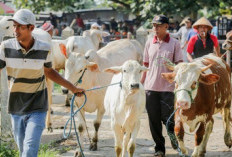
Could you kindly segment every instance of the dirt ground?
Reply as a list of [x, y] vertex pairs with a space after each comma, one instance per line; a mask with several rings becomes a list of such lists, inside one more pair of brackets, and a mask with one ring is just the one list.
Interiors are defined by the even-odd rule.
[[[86, 133], [85, 136], [84, 153], [86, 157], [115, 157], [113, 133], [110, 127], [110, 117], [107, 115], [105, 115], [101, 126], [99, 130], [99, 136], [98, 151], [89, 151], [88, 146], [89, 148], [89, 139]], [[213, 131], [211, 135], [207, 146], [207, 150], [206, 157], [232, 157], [232, 149], [227, 148], [224, 142], [224, 132], [222, 120], [221, 116], [222, 115], [218, 114], [213, 117], [215, 121]], [[141, 125], [139, 133], [137, 137], [136, 146], [134, 157], [150, 157], [154, 156], [154, 143], [150, 134], [147, 115], [145, 111], [141, 118]], [[54, 130], [53, 133], [48, 133], [45, 129], [42, 139], [42, 143], [49, 143], [47, 142], [58, 140], [62, 138], [63, 131], [63, 127], [69, 117], [69, 107], [66, 107], [62, 104], [53, 104], [52, 108], [54, 112], [52, 116], [53, 122], [53, 126]], [[67, 140], [60, 143], [59, 145], [60, 149], [68, 149], [68, 151], [64, 153], [61, 153], [59, 157], [72, 157], [74, 154], [76, 146], [76, 138], [72, 137]], [[186, 129], [185, 140], [185, 144], [189, 151], [189, 156], [192, 152], [194, 147], [194, 133], [189, 133], [188, 129]], [[178, 157], [178, 153], [174, 150], [171, 147], [170, 141], [168, 137], [165, 129], [163, 129], [166, 141], [166, 157]], [[93, 134], [93, 123], [92, 123], [95, 118], [96, 113], [90, 113], [92, 114], [87, 113], [86, 117], [88, 129], [91, 138]]]

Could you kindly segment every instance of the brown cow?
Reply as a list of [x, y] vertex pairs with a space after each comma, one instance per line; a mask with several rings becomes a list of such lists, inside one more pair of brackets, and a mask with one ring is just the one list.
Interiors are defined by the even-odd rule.
[[232, 30], [226, 34], [226, 39], [222, 45], [222, 48], [226, 50], [232, 50]]
[[194, 151], [192, 154], [193, 157], [202, 157], [205, 155], [207, 142], [211, 132], [212, 132], [214, 120], [213, 119], [213, 115], [221, 111], [223, 118], [223, 122], [225, 130], [224, 139], [225, 144], [229, 147], [231, 147], [232, 143], [230, 131], [230, 118], [231, 96], [230, 74], [230, 70], [228, 66], [222, 59], [218, 57], [213, 54], [210, 54], [194, 60], [195, 61], [191, 63], [181, 63], [171, 68], [174, 70], [172, 73], [162, 73], [162, 77], [171, 82], [175, 81], [175, 94], [176, 98], [175, 107], [180, 109], [175, 113], [175, 133], [181, 150], [183, 154], [187, 155], [188, 153], [187, 149], [185, 148], [183, 139], [184, 137], [184, 130], [183, 123], [186, 123], [189, 127], [190, 133], [197, 129], [195, 136], [195, 146]]

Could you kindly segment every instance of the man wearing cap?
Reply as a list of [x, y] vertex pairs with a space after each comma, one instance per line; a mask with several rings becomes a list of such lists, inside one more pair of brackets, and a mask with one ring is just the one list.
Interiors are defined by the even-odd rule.
[[[162, 134], [162, 123], [166, 125], [166, 123], [169, 117], [174, 110], [174, 94], [173, 92], [174, 88], [174, 84], [170, 84], [161, 77], [161, 73], [170, 72], [163, 64], [165, 61], [167, 59], [176, 64], [183, 61], [182, 56], [181, 49], [179, 41], [169, 36], [167, 30], [169, 25], [169, 21], [167, 17], [163, 15], [159, 15], [154, 17], [152, 21], [153, 26], [153, 30], [155, 34], [154, 38], [150, 38], [146, 43], [144, 51], [144, 57], [143, 59], [144, 65], [150, 69], [148, 72], [143, 73], [141, 80], [141, 83], [144, 83], [144, 87], [146, 92], [146, 107], [149, 119], [150, 130], [154, 141], [156, 143], [155, 148], [155, 156], [161, 157], [165, 156], [165, 140]], [[172, 118], [168, 126], [168, 131], [174, 134], [174, 118]], [[172, 142], [173, 149], [175, 148], [173, 144]]]
[[188, 43], [187, 52], [188, 52], [187, 56], [189, 61], [192, 62], [194, 57], [195, 58], [201, 57], [210, 53], [213, 53], [215, 49], [215, 51], [217, 56], [220, 56], [220, 49], [217, 37], [216, 36], [209, 33], [213, 27], [209, 21], [204, 17], [203, 17], [194, 23], [193, 28], [198, 30], [198, 34], [192, 37]]
[[185, 62], [188, 62], [187, 57], [187, 50], [186, 52], [187, 47], [186, 40], [187, 42], [187, 37], [189, 32], [192, 28], [192, 21], [190, 17], [186, 17], [181, 23], [184, 23], [185, 25], [186, 26], [182, 26], [179, 30], [178, 32], [174, 33], [170, 33], [171, 36], [175, 38], [180, 38], [181, 40], [180, 39], [181, 43], [181, 47], [182, 51], [183, 59]]
[[47, 23], [47, 22], [43, 24], [41, 28], [45, 31], [49, 33], [51, 36], [52, 38], [53, 34], [53, 30], [54, 26], [50, 23]]
[[37, 157], [42, 132], [45, 126], [45, 120], [48, 107], [48, 98], [45, 77], [47, 77], [53, 81], [69, 89], [80, 97], [83, 94], [84, 90], [80, 88], [77, 88], [69, 82], [61, 77], [55, 70], [51, 68], [52, 66], [50, 50], [50, 45], [34, 38], [33, 39], [32, 32], [35, 26], [35, 16], [29, 9], [19, 9], [10, 20], [13, 22], [15, 38], [3, 41], [0, 48], [0, 70], [6, 66], [8, 78], [10, 82], [10, 93], [9, 98], [8, 111], [11, 116], [12, 128], [15, 140], [20, 152], [20, 157]]

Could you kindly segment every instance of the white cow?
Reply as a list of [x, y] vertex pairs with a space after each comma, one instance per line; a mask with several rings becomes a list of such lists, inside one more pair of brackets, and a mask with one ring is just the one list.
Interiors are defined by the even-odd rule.
[[[110, 43], [101, 49], [96, 52], [91, 50], [84, 55], [75, 53], [71, 53], [66, 61], [65, 78], [73, 83], [77, 81], [82, 74], [85, 68], [87, 69], [84, 74], [82, 83], [77, 86], [86, 89], [93, 88], [91, 87], [105, 85], [110, 83], [112, 76], [112, 74], [103, 73], [102, 70], [108, 68], [112, 66], [122, 65], [126, 60], [132, 59], [140, 61], [142, 60], [142, 55], [143, 51], [139, 43], [135, 41], [133, 41], [126, 39], [115, 41]], [[106, 89], [102, 89], [97, 91], [91, 91], [86, 93], [88, 98], [87, 102], [85, 106], [81, 112], [82, 116], [77, 114], [78, 120], [78, 130], [81, 136], [81, 144], [83, 141], [83, 135], [82, 137], [83, 132], [86, 127], [84, 117], [84, 112], [95, 112], [97, 109], [97, 117], [94, 122], [95, 132], [90, 148], [92, 150], [96, 150], [97, 148], [98, 134], [98, 130], [101, 123], [102, 118], [105, 111], [103, 104], [104, 100], [104, 97]], [[78, 98], [78, 106], [84, 102], [84, 98]]]
[[149, 70], [145, 67], [140, 65], [137, 61], [130, 60], [125, 62], [122, 66], [114, 67], [109, 68], [104, 71], [115, 74], [112, 79], [111, 84], [113, 84], [121, 81], [121, 85], [116, 85], [108, 87], [105, 95], [104, 104], [106, 111], [110, 112], [111, 118], [111, 126], [114, 132], [115, 144], [115, 151], [117, 157], [124, 157], [127, 149], [128, 157], [133, 157], [134, 149], [135, 151], [136, 137], [140, 127], [140, 117], [143, 112], [145, 108], [145, 103], [146, 99], [145, 95], [145, 91], [140, 81], [141, 76], [141, 72]]
[[4, 37], [6, 36], [8, 37], [12, 37], [14, 36], [13, 32], [14, 34], [13, 27], [13, 23], [9, 21], [6, 21], [12, 17], [10, 16], [6, 16], [4, 17], [0, 20], [0, 43], [2, 42]]
[[94, 30], [90, 30], [84, 31], [82, 36], [73, 36], [68, 38], [68, 41], [66, 46], [67, 50], [67, 52], [77, 52], [83, 54], [85, 54], [88, 50], [93, 49], [93, 50], [97, 50], [99, 49], [99, 45], [102, 39], [102, 37], [109, 35], [109, 33], [104, 31], [93, 29]]

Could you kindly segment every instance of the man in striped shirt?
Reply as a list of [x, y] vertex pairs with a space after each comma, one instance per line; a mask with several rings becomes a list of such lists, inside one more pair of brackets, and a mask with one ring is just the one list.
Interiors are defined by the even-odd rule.
[[6, 66], [8, 78], [10, 82], [10, 93], [8, 110], [11, 116], [12, 125], [14, 137], [20, 151], [20, 157], [37, 157], [42, 132], [45, 126], [45, 120], [48, 107], [48, 98], [45, 77], [47, 77], [53, 81], [69, 89], [78, 96], [82, 95], [85, 89], [78, 88], [60, 76], [55, 70], [51, 68], [52, 66], [50, 50], [50, 45], [34, 38], [33, 39], [32, 32], [35, 26], [35, 16], [29, 9], [19, 9], [10, 20], [13, 21], [15, 38], [2, 42], [0, 49], [0, 70]]

